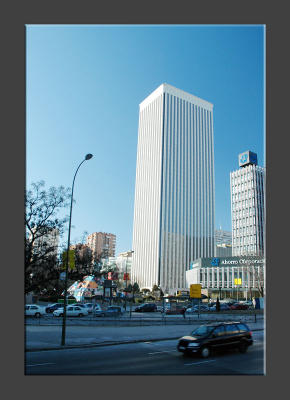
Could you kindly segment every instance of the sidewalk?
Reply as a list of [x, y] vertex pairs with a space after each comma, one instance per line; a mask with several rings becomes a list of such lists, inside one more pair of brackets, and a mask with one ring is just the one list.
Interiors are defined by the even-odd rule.
[[[197, 321], [189, 325], [141, 326], [129, 327], [119, 326], [115, 327], [93, 326], [66, 326], [66, 346], [60, 346], [62, 326], [48, 326], [26, 325], [26, 351], [55, 350], [59, 350], [67, 348], [82, 347], [90, 347], [128, 343], [177, 339], [184, 335], [188, 335], [194, 328], [202, 323]], [[253, 331], [264, 330], [264, 320], [257, 320], [257, 322], [248, 323], [249, 328]]]

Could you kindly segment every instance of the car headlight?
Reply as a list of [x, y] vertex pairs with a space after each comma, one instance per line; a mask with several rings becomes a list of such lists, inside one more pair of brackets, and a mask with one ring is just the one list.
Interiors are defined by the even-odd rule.
[[189, 342], [188, 347], [197, 347], [201, 345], [198, 343], [190, 343]]

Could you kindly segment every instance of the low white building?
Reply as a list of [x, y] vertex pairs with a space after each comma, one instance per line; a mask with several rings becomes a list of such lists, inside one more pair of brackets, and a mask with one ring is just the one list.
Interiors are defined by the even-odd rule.
[[208, 294], [212, 297], [229, 298], [244, 298], [261, 297], [261, 292], [265, 292], [264, 277], [264, 273], [265, 261], [263, 257], [257, 256], [243, 256], [239, 257], [200, 258], [191, 263], [190, 269], [186, 273], [186, 281], [188, 289], [191, 284], [202, 284], [203, 293]]

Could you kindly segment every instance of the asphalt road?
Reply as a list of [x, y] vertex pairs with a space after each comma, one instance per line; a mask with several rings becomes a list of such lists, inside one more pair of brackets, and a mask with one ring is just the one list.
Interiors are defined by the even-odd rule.
[[264, 375], [264, 331], [253, 332], [254, 345], [249, 348], [247, 354], [241, 354], [236, 350], [213, 354], [208, 359], [202, 359], [195, 356], [187, 358], [176, 350], [177, 340], [171, 340], [156, 342], [147, 342], [90, 348], [84, 348], [31, 352], [26, 353], [25, 374], [30, 375]]

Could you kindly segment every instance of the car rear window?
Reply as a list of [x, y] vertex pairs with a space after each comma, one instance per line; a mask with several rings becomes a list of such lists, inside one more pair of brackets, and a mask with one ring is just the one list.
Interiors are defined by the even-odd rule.
[[249, 331], [249, 328], [244, 324], [240, 323], [238, 324], [237, 325], [237, 326], [240, 331], [241, 332], [245, 332]]
[[239, 332], [239, 330], [237, 326], [238, 325], [232, 324], [228, 324], [226, 325], [225, 326], [226, 334], [234, 334]]

